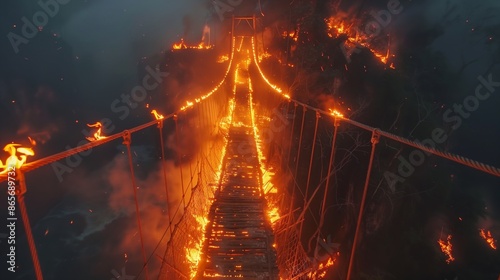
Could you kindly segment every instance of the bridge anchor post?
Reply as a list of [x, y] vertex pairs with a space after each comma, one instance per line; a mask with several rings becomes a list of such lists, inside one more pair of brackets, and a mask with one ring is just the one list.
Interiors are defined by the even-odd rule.
[[25, 178], [23, 173], [20, 169], [16, 169], [16, 179], [19, 184], [19, 188], [16, 189], [16, 196], [19, 207], [21, 213], [23, 224], [25, 230], [28, 243], [34, 267], [36, 278], [38, 280], [43, 280], [43, 276], [34, 239], [26, 206], [25, 201], [25, 195], [27, 191], [26, 183]]
[[372, 146], [369, 163], [367, 171], [363, 193], [359, 211], [358, 216], [355, 234], [352, 247], [349, 263], [347, 275], [346, 279], [349, 280], [351, 279], [351, 275], [357, 244], [359, 237], [359, 233], [361, 226], [361, 222], [363, 215], [367, 194], [370, 178], [374, 157], [376, 146], [379, 142], [380, 138], [380, 133], [378, 129], [374, 129], [372, 132], [371, 142]]

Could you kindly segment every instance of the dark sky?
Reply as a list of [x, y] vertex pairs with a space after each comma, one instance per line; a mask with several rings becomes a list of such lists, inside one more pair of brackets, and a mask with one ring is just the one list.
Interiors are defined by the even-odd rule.
[[[47, 155], [64, 150], [67, 145], [74, 147], [83, 137], [80, 131], [88, 124], [107, 116], [120, 128], [126, 128], [138, 123], [134, 116], [143, 117], [149, 114], [144, 107], [133, 112], [131, 117], [122, 121], [110, 109], [110, 104], [123, 93], [127, 93], [140, 81], [143, 61], [159, 55], [182, 37], [194, 45], [201, 39], [203, 27], [207, 21], [217, 19], [210, 1], [194, 0], [173, 1], [161, 0], [69, 0], [49, 19], [47, 25], [15, 50], [9, 40], [10, 32], [22, 35], [23, 16], [31, 20], [34, 14], [42, 9], [35, 0], [4, 0], [0, 5], [0, 107], [4, 116], [0, 129], [0, 146], [16, 141], [26, 144], [28, 135], [36, 138], [38, 143], [35, 149], [38, 156]], [[93, 156], [60, 183], [51, 168], [47, 167], [28, 178], [28, 187], [36, 188], [28, 201], [35, 237], [39, 242], [39, 253], [47, 279], [109, 279], [114, 277], [111, 271], [125, 268], [136, 274], [140, 253], [130, 243], [135, 240], [134, 211], [127, 206], [130, 201], [124, 198], [130, 193], [123, 189], [127, 182], [126, 166], [118, 151], [118, 143], [103, 158]], [[415, 44], [423, 44], [428, 51], [441, 54], [452, 72], [458, 72], [464, 63], [472, 62], [463, 70], [460, 81], [463, 92], [444, 92], [442, 102], [449, 106], [462, 101], [468, 92], [472, 94], [478, 83], [477, 76], [491, 73], [495, 81], [500, 80], [499, 32], [488, 28], [500, 26], [500, 2], [463, 0], [437, 1], [402, 1], [404, 9], [387, 28], [398, 38], [394, 42], [396, 49], [412, 50]], [[499, 89], [466, 122], [450, 139], [451, 150], [500, 167]], [[4, 260], [5, 242], [2, 238], [0, 245], [1, 251], [0, 279], [32, 279], [31, 265], [26, 245], [19, 247], [20, 261], [25, 261], [16, 275], [7, 274]], [[155, 238], [162, 231], [161, 220], [154, 219], [163, 214], [166, 208], [160, 198], [146, 201], [151, 204], [151, 218], [145, 222], [153, 229], [150, 236]], [[437, 38], [429, 42], [419, 42], [405, 34], [407, 29], [419, 25], [436, 26]], [[500, 213], [493, 188], [500, 186], [499, 182], [489, 178], [478, 182], [482, 195], [494, 212]], [[134, 147], [143, 163], [152, 162], [155, 146], [145, 144]], [[279, 16], [287, 9], [283, 0], [283, 10], [265, 10], [278, 5], [262, 1], [262, 10], [267, 17]], [[237, 8], [237, 12], [261, 12], [255, 1]], [[157, 185], [154, 174], [141, 179], [141, 184]], [[497, 220], [486, 219], [486, 223], [500, 233], [500, 226]], [[383, 7], [387, 1], [371, 1], [373, 7]], [[18, 239], [25, 238], [20, 228]]]

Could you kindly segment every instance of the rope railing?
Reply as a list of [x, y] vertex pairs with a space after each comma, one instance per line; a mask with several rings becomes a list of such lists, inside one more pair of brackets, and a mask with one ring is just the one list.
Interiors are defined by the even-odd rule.
[[[368, 190], [376, 145], [382, 137], [407, 145], [465, 166], [495, 176], [500, 177], [500, 168], [496, 167], [452, 153], [440, 150], [434, 146], [427, 146], [423, 144], [365, 124], [350, 119], [345, 117], [337, 111], [328, 112], [324, 110], [299, 101], [291, 97], [289, 93], [285, 93], [282, 89], [274, 84], [266, 77], [259, 64], [255, 42], [255, 38], [252, 38], [252, 50], [254, 63], [262, 79], [271, 88], [282, 98], [288, 101], [287, 112], [290, 107], [290, 102], [294, 103], [293, 119], [293, 123], [290, 136], [290, 146], [286, 163], [289, 164], [292, 140], [295, 127], [295, 120], [298, 106], [301, 106], [303, 111], [298, 150], [295, 165], [295, 172], [291, 174], [295, 182], [299, 164], [300, 151], [303, 135], [303, 127], [306, 110], [310, 110], [316, 113], [316, 121], [311, 154], [309, 165], [309, 171], [311, 170], [314, 154], [314, 150], [316, 139], [318, 116], [323, 115], [332, 118], [334, 123], [334, 132], [329, 163], [328, 172], [326, 176], [326, 182], [320, 216], [320, 223], [318, 228], [309, 240], [312, 240], [317, 233], [316, 245], [314, 249], [315, 257], [318, 252], [318, 246], [323, 223], [324, 223], [325, 207], [334, 158], [336, 137], [340, 123], [343, 122], [372, 133], [372, 147], [361, 201], [356, 224], [355, 234], [349, 258], [347, 274], [347, 280], [351, 280], [351, 274], [353, 270], [354, 259], [358, 242], [363, 214], [366, 201], [367, 190]], [[289, 228], [293, 228], [298, 225], [299, 227], [299, 239], [301, 239], [304, 216], [315, 196], [325, 181], [321, 181], [309, 198], [308, 194], [310, 174], [309, 172], [306, 187], [306, 192], [304, 196], [304, 204], [301, 212], [297, 218]], [[295, 184], [292, 191], [289, 210], [291, 211], [296, 193], [296, 187], [300, 191], [302, 190]], [[300, 279], [309, 272], [306, 270], [293, 278]], [[293, 263], [298, 262], [297, 257], [294, 258]], [[312, 267], [308, 271], [315, 271]]]

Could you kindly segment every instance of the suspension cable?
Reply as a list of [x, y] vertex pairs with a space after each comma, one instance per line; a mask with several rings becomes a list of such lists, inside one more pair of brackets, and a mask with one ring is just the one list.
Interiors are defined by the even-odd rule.
[[[163, 127], [164, 123], [163, 119], [159, 119], [161, 120], [158, 120], [158, 125], [160, 137], [161, 153], [162, 158], [161, 158], [164, 181], [166, 196], [167, 207], [168, 217], [168, 225], [170, 236], [169, 238], [172, 238], [172, 226], [171, 228], [172, 220], [172, 216], [171, 211], [169, 206], [170, 202], [168, 187], [168, 182], [166, 170], [166, 162], [164, 145], [163, 136]], [[175, 261], [173, 265], [175, 269], [175, 265], [176, 267]]]
[[[308, 195], [310, 180], [313, 162], [315, 150], [315, 146], [317, 138], [317, 133], [319, 120], [320, 116], [319, 112], [316, 112], [316, 117], [314, 133], [309, 165], [308, 172], [308, 174], [306, 184], [306, 188], [304, 198], [304, 208], [306, 205]], [[299, 228], [299, 236], [303, 235], [302, 234], [303, 226], [303, 221], [302, 221]]]
[[180, 173], [181, 184], [182, 192], [182, 200], [184, 208], [185, 209], [186, 208], [185, 197], [184, 182], [183, 178], [182, 163], [182, 155], [180, 147], [178, 132], [178, 116], [176, 115], [174, 116], [175, 126], [176, 142], [177, 150], [177, 154], [179, 167]]
[[300, 156], [301, 152], [301, 147], [302, 143], [303, 133], [305, 121], [305, 115], [307, 110], [306, 107], [303, 106], [302, 111], [302, 118], [300, 134], [299, 143], [297, 151], [296, 163], [295, 168], [295, 174], [297, 174], [299, 163]]

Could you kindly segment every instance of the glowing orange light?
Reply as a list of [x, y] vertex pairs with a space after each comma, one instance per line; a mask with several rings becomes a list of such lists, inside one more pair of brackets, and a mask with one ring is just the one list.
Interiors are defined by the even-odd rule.
[[29, 140], [32, 146], [34, 146], [38, 143], [35, 142], [37, 141], [35, 140], [30, 137], [28, 137]]
[[[339, 18], [332, 16], [324, 21], [328, 28], [328, 37], [335, 38], [343, 34], [347, 36], [347, 39], [345, 43], [345, 47], [348, 53], [352, 53], [348, 50], [350, 50], [362, 47], [369, 49], [374, 55], [378, 60], [384, 64], [388, 64], [389, 52], [389, 46], [385, 53], [372, 48], [370, 42], [374, 39], [370, 37], [363, 33], [358, 32], [358, 29], [352, 27], [356, 24], [354, 22], [350, 23], [346, 23], [347, 18]], [[395, 69], [394, 65], [392, 64], [388, 67]]]
[[190, 101], [186, 101], [186, 105], [182, 106], [179, 111], [184, 111], [191, 107], [196, 103], [198, 103], [205, 99], [209, 97], [219, 89], [224, 83], [231, 69], [232, 64], [234, 56], [234, 50], [235, 50], [234, 46], [235, 38], [233, 38], [233, 46], [231, 51], [231, 55], [229, 61], [228, 67], [225, 74], [223, 78], [218, 85], [217, 85], [209, 92], [196, 99], [195, 100], [194, 102]]
[[333, 109], [330, 108], [329, 110], [332, 116], [334, 116], [342, 118], [345, 116], [337, 110]]
[[438, 245], [439, 243], [442, 252], [447, 256], [446, 263], [450, 264], [451, 262], [455, 260], [455, 259], [452, 254], [452, 245], [451, 243], [452, 235], [448, 235], [446, 241], [440, 239], [439, 241], [438, 239]]
[[106, 138], [106, 137], [102, 135], [102, 124], [99, 122], [94, 123], [96, 124], [87, 124], [88, 127], [96, 128], [97, 130], [93, 135], [93, 137], [86, 137], [86, 139], [92, 142], [92, 141], [96, 141], [101, 139]]
[[497, 249], [496, 245], [495, 240], [492, 236], [491, 232], [489, 230], [487, 231], [483, 230], [485, 229], [480, 229], [480, 235], [488, 244], [491, 248], [495, 250]]
[[176, 50], [182, 49], [186, 49], [187, 47], [185, 43], [184, 44], [184, 40], [182, 37], [181, 40], [179, 43], [173, 43], [175, 44], [171, 47]]
[[[18, 169], [26, 162], [27, 156], [33, 156], [34, 152], [31, 148], [23, 147], [19, 144], [8, 144], [4, 147], [4, 151], [10, 155], [5, 162], [5, 165], [0, 159], [0, 169], [3, 169], [0, 174], [4, 174], [8, 172], [13, 168]], [[18, 158], [17, 153], [21, 154]]]
[[163, 119], [164, 119], [164, 116], [160, 114], [155, 110], [155, 109], [151, 111], [151, 115], [152, 114], [154, 115], [156, 120]]

